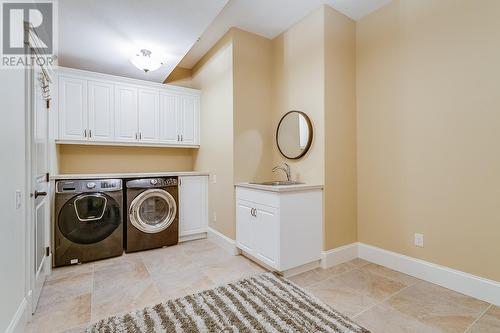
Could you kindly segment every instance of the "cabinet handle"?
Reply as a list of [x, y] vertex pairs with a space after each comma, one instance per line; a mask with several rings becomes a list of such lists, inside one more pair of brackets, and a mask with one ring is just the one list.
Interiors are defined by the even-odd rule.
[[183, 141], [183, 135], [181, 133], [181, 141]]
[[139, 132], [139, 139], [142, 140], [142, 132]]
[[178, 143], [180, 140], [180, 135], [178, 133], [177, 138]]
[[254, 217], [257, 217], [257, 210], [258, 209], [254, 208]]
[[89, 131], [89, 138], [92, 138], [92, 132], [90, 128]]
[[84, 132], [84, 137], [87, 138], [87, 129], [85, 129]]
[[255, 208], [251, 208], [250, 214], [251, 214], [252, 217], [253, 215], [253, 209]]

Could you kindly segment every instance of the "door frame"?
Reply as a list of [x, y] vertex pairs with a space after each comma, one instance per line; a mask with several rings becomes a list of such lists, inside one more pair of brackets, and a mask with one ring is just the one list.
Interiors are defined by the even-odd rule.
[[[25, 72], [25, 157], [26, 164], [25, 167], [25, 207], [25, 267], [25, 293], [26, 297], [28, 318], [32, 316], [36, 309], [36, 304], [34, 304], [34, 291], [37, 274], [34, 270], [36, 259], [35, 250], [35, 214], [36, 214], [34, 193], [36, 189], [36, 169], [33, 164], [36, 160], [36, 150], [34, 144], [35, 137], [34, 136], [36, 104], [36, 92], [37, 76], [41, 71], [34, 68], [26, 67]], [[48, 239], [45, 239], [46, 246], [50, 246], [50, 226], [51, 222], [50, 211], [50, 198], [48, 194], [46, 198], [49, 211], [44, 232], [48, 231]], [[50, 118], [47, 113], [47, 168], [49, 168], [50, 162], [49, 150], [50, 134]], [[49, 275], [51, 271], [51, 253], [44, 260], [44, 266], [45, 274]], [[26, 45], [26, 50], [31, 55], [36, 56], [32, 51], [31, 47]], [[48, 181], [46, 189], [50, 194], [50, 184]]]

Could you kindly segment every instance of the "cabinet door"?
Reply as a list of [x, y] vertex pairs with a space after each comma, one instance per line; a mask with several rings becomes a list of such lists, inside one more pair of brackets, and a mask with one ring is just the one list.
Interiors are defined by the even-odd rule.
[[87, 97], [87, 80], [61, 76], [58, 81], [59, 85], [59, 139], [74, 140], [87, 140], [87, 135], [86, 137], [88, 122]]
[[279, 261], [278, 255], [279, 245], [279, 214], [277, 209], [261, 205], [254, 205], [255, 209], [255, 214], [254, 231], [256, 236], [255, 247], [255, 256], [267, 264], [278, 269]]
[[139, 89], [138, 92], [139, 137], [139, 141], [157, 143], [159, 140], [159, 91], [151, 89]]
[[179, 97], [179, 109], [178, 107], [179, 115], [179, 123], [181, 139], [181, 144], [188, 145], [193, 145], [197, 144], [198, 130], [197, 131], [199, 101], [197, 96], [183, 95]]
[[137, 93], [137, 89], [133, 87], [127, 86], [115, 85], [115, 114], [116, 118], [115, 129], [115, 140], [123, 142], [137, 142], [138, 124], [138, 112]]
[[115, 122], [114, 115], [114, 86], [108, 83], [95, 81], [88, 81], [88, 111], [89, 122], [88, 129], [88, 136], [91, 141], [113, 141], [114, 139]]
[[160, 92], [160, 139], [161, 143], [176, 144], [180, 141], [180, 132], [178, 126], [178, 121], [176, 105], [176, 95], [163, 92]]
[[180, 236], [184, 236], [189, 235], [206, 232], [208, 224], [208, 176], [185, 176], [183, 177], [179, 177], [179, 203], [180, 207], [179, 214], [179, 232]]
[[255, 233], [255, 219], [252, 215], [253, 204], [242, 200], [238, 200], [236, 210], [236, 238], [237, 246], [242, 250], [250, 254], [254, 255], [255, 251], [255, 241], [254, 237]]

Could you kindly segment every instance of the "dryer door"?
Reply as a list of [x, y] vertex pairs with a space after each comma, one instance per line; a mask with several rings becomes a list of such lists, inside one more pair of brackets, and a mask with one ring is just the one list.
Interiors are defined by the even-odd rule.
[[147, 233], [157, 233], [162, 231], [169, 227], [175, 219], [177, 212], [177, 205], [173, 196], [165, 190], [159, 189], [149, 189], [138, 195], [132, 202], [129, 209], [129, 215], [132, 225], [141, 231]]
[[60, 211], [58, 219], [58, 227], [63, 236], [74, 243], [81, 244], [91, 244], [99, 242], [105, 239], [112, 234], [115, 229], [119, 227], [121, 220], [119, 204], [114, 198], [102, 193], [88, 193], [75, 196], [64, 205]]

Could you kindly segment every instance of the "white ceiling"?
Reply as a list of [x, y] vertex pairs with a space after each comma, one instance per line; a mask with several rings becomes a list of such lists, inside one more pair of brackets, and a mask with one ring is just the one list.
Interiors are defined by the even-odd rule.
[[[162, 82], [177, 65], [190, 69], [232, 26], [270, 38], [274, 38], [322, 4], [327, 4], [355, 20], [387, 4], [390, 0], [228, 0], [199, 0], [60, 0], [59, 5], [59, 33], [58, 48], [59, 64], [63, 66], [158, 82]], [[144, 73], [133, 66], [128, 60], [142, 48], [150, 49], [154, 55], [159, 55], [166, 60], [166, 64], [154, 72]]]
[[[58, 60], [60, 65], [69, 67], [158, 82], [162, 82], [176, 66], [223, 8], [228, 0], [65, 0], [59, 2], [59, 23]], [[162, 55], [166, 60], [166, 64], [156, 71], [146, 74], [134, 67], [128, 60], [142, 48], [150, 49], [154, 55]]]
[[232, 27], [236, 27], [269, 38], [274, 38], [295, 24], [312, 11], [316, 9], [323, 4], [329, 5], [350, 18], [357, 20], [389, 3], [392, 0], [231, 0], [201, 37], [200, 41], [196, 43], [179, 65], [181, 67], [188, 68], [192, 68], [201, 57]]

